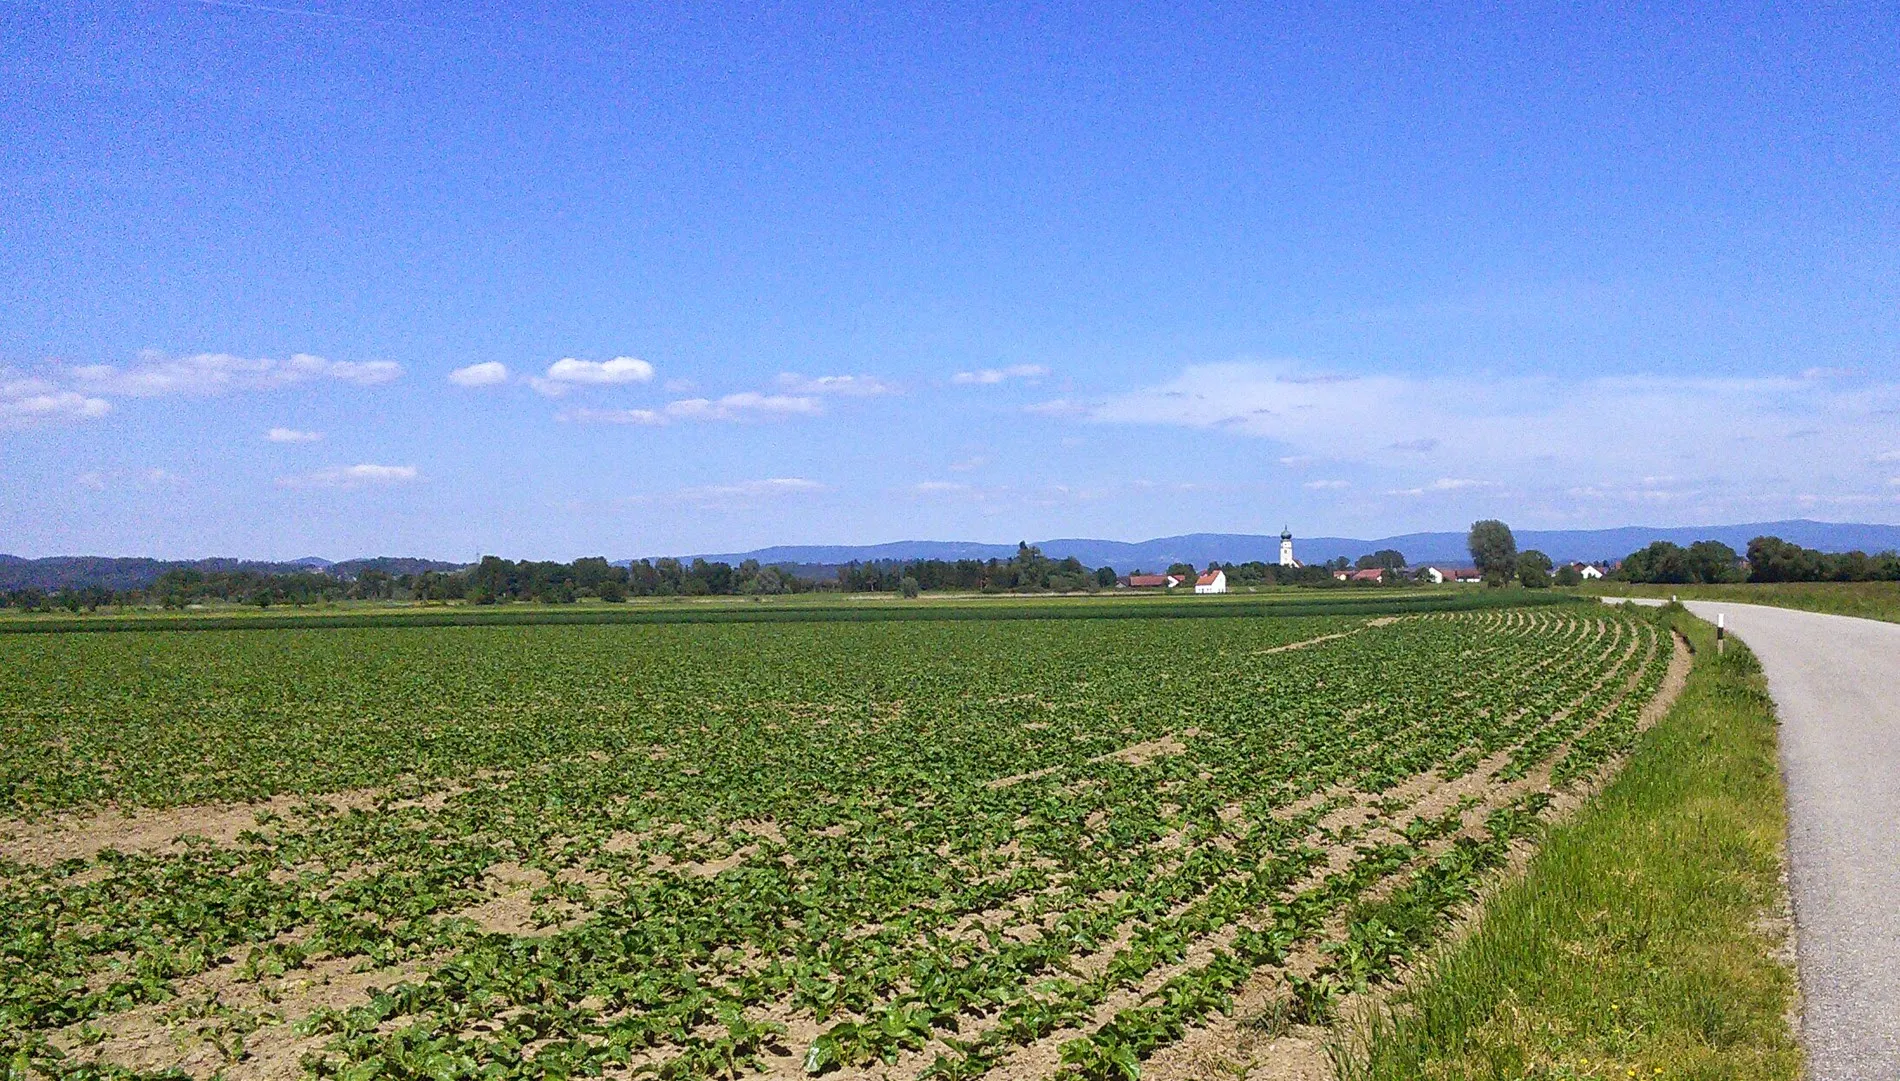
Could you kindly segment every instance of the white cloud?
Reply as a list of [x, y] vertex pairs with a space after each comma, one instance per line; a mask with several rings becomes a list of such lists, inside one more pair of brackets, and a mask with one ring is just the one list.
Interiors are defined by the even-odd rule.
[[872, 376], [862, 375], [834, 375], [811, 377], [787, 371], [777, 376], [777, 385], [788, 393], [798, 395], [833, 395], [851, 397], [871, 397], [899, 393], [896, 386]]
[[914, 492], [925, 495], [940, 494], [963, 493], [971, 491], [971, 485], [965, 483], [931, 480], [917, 483], [913, 487]]
[[970, 458], [950, 463], [947, 467], [953, 472], [971, 472], [989, 464], [990, 460], [987, 456], [978, 455]]
[[389, 382], [401, 375], [401, 366], [391, 361], [334, 361], [308, 354], [296, 354], [284, 360], [238, 357], [230, 354], [206, 353], [183, 357], [170, 357], [149, 349], [141, 353], [139, 363], [123, 369], [110, 365], [87, 365], [70, 369], [71, 378], [80, 390], [92, 393], [137, 397], [180, 395], [205, 396], [247, 391], [271, 390], [317, 380], [334, 380], [364, 387]]
[[92, 491], [102, 491], [107, 487], [104, 475], [94, 470], [80, 474], [75, 480], [78, 485]]
[[[1359, 463], [1381, 469], [1396, 496], [1490, 493], [1482, 501], [1563, 522], [1601, 513], [1565, 496], [1568, 489], [1642, 490], [1642, 478], [1698, 477], [1709, 481], [1669, 487], [1684, 515], [1748, 516], [1789, 512], [1800, 494], [1864, 495], [1876, 481], [1864, 470], [1869, 447], [1893, 447], [1900, 438], [1900, 382], [1853, 383], [1785, 377], [1499, 376], [1481, 372], [1426, 375], [1318, 376], [1291, 362], [1237, 362], [1190, 366], [1170, 380], [1091, 404], [1079, 416], [1092, 423], [1197, 427], [1268, 441], [1287, 465], [1319, 461]], [[1495, 489], [1458, 483], [1484, 477]]]
[[365, 464], [332, 467], [308, 473], [277, 478], [277, 485], [288, 488], [324, 488], [341, 489], [406, 483], [420, 479], [417, 467], [406, 465]]
[[1035, 381], [1047, 375], [1050, 371], [1043, 365], [1015, 365], [1002, 368], [988, 368], [957, 372], [952, 376], [951, 383], [961, 385], [993, 385], [1016, 379]]
[[664, 413], [649, 409], [608, 409], [578, 408], [557, 413], [558, 420], [580, 423], [599, 423], [631, 425], [659, 426], [668, 423]]
[[822, 404], [815, 396], [769, 395], [754, 392], [741, 392], [714, 399], [699, 398], [678, 400], [666, 406], [665, 413], [670, 419], [734, 421], [776, 416], [817, 415], [823, 412]]
[[740, 392], [716, 399], [698, 398], [677, 400], [660, 409], [632, 408], [619, 409], [575, 408], [557, 413], [557, 419], [568, 422], [660, 426], [676, 422], [733, 422], [789, 416], [811, 416], [823, 413], [822, 403], [815, 397], [760, 394], [756, 392]]
[[1350, 483], [1344, 480], [1336, 479], [1325, 479], [1306, 482], [1303, 487], [1310, 490], [1338, 490], [1350, 487]]
[[550, 396], [558, 396], [578, 385], [623, 385], [650, 381], [654, 375], [654, 366], [643, 360], [628, 356], [623, 356], [604, 361], [594, 361], [571, 358], [560, 359], [547, 368], [544, 377], [530, 380], [535, 389]]
[[112, 407], [109, 401], [59, 387], [43, 379], [10, 377], [0, 370], [0, 428], [21, 427], [47, 422], [96, 419], [109, 413]]
[[319, 441], [324, 437], [322, 432], [307, 431], [283, 427], [273, 427], [265, 434], [268, 441], [276, 443], [309, 443]]
[[1460, 491], [1468, 489], [1497, 487], [1494, 482], [1461, 478], [1440, 478], [1427, 484], [1413, 488], [1389, 490], [1384, 494], [1390, 495], [1416, 497], [1428, 494]]
[[491, 386], [505, 383], [509, 377], [509, 371], [506, 365], [497, 361], [488, 361], [469, 365], [452, 370], [447, 377], [450, 382], [461, 387], [472, 388]]
[[1876, 455], [1873, 461], [1880, 463], [1900, 462], [1900, 450], [1890, 450]]
[[1034, 415], [1058, 417], [1086, 415], [1090, 410], [1090, 406], [1067, 399], [1055, 399], [1049, 401], [1033, 404], [1023, 407], [1023, 412]]
[[727, 507], [813, 494], [827, 490], [827, 486], [817, 481], [799, 477], [778, 477], [683, 488], [671, 494], [673, 500], [695, 506], [707, 508]]

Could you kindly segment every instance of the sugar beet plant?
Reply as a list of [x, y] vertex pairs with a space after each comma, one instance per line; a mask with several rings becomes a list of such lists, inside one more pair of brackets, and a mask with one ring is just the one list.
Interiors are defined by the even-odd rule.
[[[311, 1075], [319, 1078], [736, 1077], [760, 1073], [974, 1078], [1004, 1069], [1125, 1079], [1246, 995], [1275, 997], [1293, 1019], [1324, 1024], [1342, 996], [1379, 984], [1433, 937], [1515, 839], [1532, 833], [1552, 788], [1593, 776], [1631, 742], [1668, 659], [1669, 642], [1639, 615], [1568, 606], [1399, 617], [370, 629], [22, 636], [0, 641], [0, 801], [14, 821], [0, 861], [0, 1060], [14, 1077]], [[116, 844], [112, 815], [69, 826], [109, 805], [143, 814]]]

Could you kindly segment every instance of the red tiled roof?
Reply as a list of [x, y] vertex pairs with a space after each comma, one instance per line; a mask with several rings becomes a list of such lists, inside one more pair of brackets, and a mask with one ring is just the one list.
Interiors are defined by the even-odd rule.
[[1214, 584], [1216, 580], [1216, 576], [1222, 572], [1218, 570], [1209, 570], [1198, 577], [1196, 581], [1196, 585], [1210, 585]]
[[1169, 577], [1165, 575], [1130, 575], [1127, 583], [1132, 587], [1162, 587], [1168, 585]]

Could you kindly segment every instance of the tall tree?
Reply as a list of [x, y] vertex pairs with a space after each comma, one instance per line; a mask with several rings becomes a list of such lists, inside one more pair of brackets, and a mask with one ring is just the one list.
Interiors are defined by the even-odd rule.
[[1487, 586], [1500, 587], [1517, 575], [1517, 546], [1513, 533], [1504, 522], [1497, 520], [1482, 520], [1473, 523], [1468, 533], [1468, 549]]
[[1545, 553], [1534, 549], [1525, 551], [1518, 556], [1517, 565], [1517, 578], [1524, 587], [1536, 589], [1548, 588], [1552, 585], [1551, 571], [1553, 563]]

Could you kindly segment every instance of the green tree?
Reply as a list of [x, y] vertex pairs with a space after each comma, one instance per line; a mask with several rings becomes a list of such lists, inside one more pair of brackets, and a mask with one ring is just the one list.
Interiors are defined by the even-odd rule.
[[900, 581], [900, 590], [903, 597], [909, 599], [914, 599], [918, 597], [920, 592], [920, 587], [917, 579], [906, 574]]
[[1618, 574], [1628, 581], [1643, 583], [1679, 584], [1691, 581], [1685, 550], [1680, 546], [1668, 541], [1656, 541], [1642, 549], [1632, 553], [1625, 559]]
[[1407, 564], [1406, 558], [1401, 551], [1393, 549], [1384, 549], [1359, 557], [1355, 565], [1359, 569], [1382, 569], [1395, 573], [1403, 569]]
[[1182, 578], [1191, 581], [1199, 576], [1196, 568], [1191, 564], [1183, 562], [1178, 562], [1171, 565], [1166, 572], [1168, 575]]
[[1527, 588], [1540, 589], [1548, 588], [1552, 585], [1551, 571], [1553, 563], [1546, 554], [1537, 550], [1526, 550], [1517, 557], [1517, 577], [1520, 583]]
[[1691, 544], [1684, 555], [1685, 568], [1693, 581], [1708, 583], [1732, 582], [1738, 580], [1737, 553], [1729, 546], [1719, 541], [1703, 540]]
[[1581, 585], [1582, 581], [1581, 573], [1575, 565], [1566, 563], [1555, 571], [1554, 581], [1557, 586], [1576, 586]]
[[1498, 520], [1482, 520], [1473, 523], [1468, 533], [1467, 544], [1475, 564], [1487, 586], [1502, 587], [1518, 573], [1516, 541], [1508, 525]]

